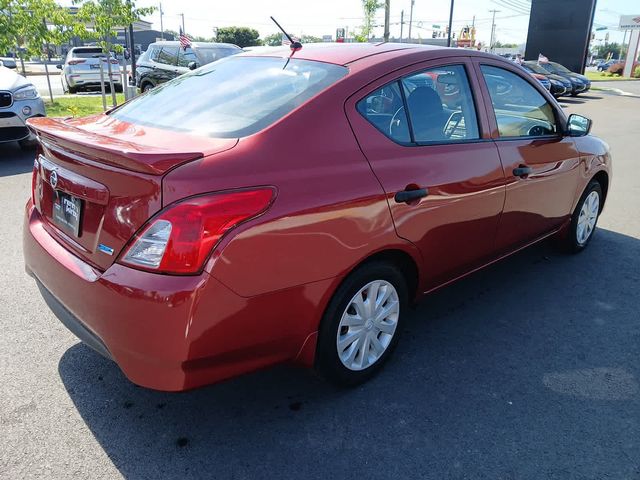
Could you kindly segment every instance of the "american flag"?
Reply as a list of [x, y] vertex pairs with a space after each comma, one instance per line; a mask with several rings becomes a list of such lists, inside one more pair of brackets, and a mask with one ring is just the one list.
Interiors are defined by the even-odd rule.
[[182, 48], [186, 50], [187, 48], [191, 47], [191, 41], [187, 35], [180, 29], [179, 41]]

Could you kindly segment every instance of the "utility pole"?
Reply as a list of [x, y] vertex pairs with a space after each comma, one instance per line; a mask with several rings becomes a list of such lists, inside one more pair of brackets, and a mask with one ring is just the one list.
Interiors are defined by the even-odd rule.
[[448, 47], [451, 47], [452, 26], [452, 22], [454, 9], [454, 0], [451, 0], [450, 7], [450, 11], [448, 27], [447, 44]]
[[403, 34], [404, 16], [404, 10], [402, 10], [401, 13], [400, 32], [400, 37], [399, 42], [402, 43]]
[[163, 20], [163, 16], [162, 3], [159, 4], [160, 21], [161, 35], [161, 39], [164, 40]]
[[495, 34], [495, 30], [496, 26], [495, 21], [495, 17], [496, 13], [498, 13], [501, 11], [493, 9], [495, 10], [489, 10], [489, 12], [493, 14], [492, 19], [492, 25], [490, 41], [489, 47], [491, 53], [494, 49], [493, 44], [494, 46]]
[[409, 42], [411, 42], [412, 21], [414, 5], [415, 4], [415, 0], [411, 0], [410, 15], [409, 21], [408, 36]]
[[390, 24], [390, 0], [385, 0], [385, 10], [384, 37], [384, 41], [387, 42], [389, 41], [389, 37], [390, 33], [389, 29], [390, 27], [389, 22]]
[[182, 13], [178, 15], [180, 15], [182, 19], [182, 33], [186, 35], [185, 25], [184, 20], [184, 13]]

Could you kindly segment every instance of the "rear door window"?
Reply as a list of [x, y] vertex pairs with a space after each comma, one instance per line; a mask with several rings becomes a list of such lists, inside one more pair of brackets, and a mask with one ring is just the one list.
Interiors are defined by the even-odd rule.
[[158, 56], [156, 61], [160, 63], [172, 66], [176, 66], [178, 63], [178, 47], [163, 46]]
[[445, 143], [479, 139], [479, 132], [476, 111], [464, 66], [454, 65], [424, 70], [392, 82], [373, 92], [358, 102], [357, 109], [368, 121], [389, 138], [398, 143], [419, 145], [434, 143]]
[[415, 142], [419, 144], [434, 142], [438, 143], [454, 141], [479, 139], [479, 132], [474, 103], [464, 66], [460, 65], [452, 65], [425, 70], [402, 79], [408, 111]]

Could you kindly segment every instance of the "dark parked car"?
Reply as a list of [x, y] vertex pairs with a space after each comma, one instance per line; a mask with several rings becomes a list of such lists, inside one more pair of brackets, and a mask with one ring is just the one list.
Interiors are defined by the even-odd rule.
[[189, 71], [228, 56], [243, 52], [241, 48], [233, 44], [217, 43], [191, 42], [191, 47], [182, 48], [179, 41], [161, 41], [150, 44], [146, 52], [139, 58], [136, 73], [136, 86], [143, 92]]
[[[482, 52], [405, 44], [339, 44], [235, 55], [193, 71], [106, 113], [83, 118], [29, 120], [40, 141], [25, 216], [23, 249], [26, 266], [55, 315], [90, 346], [118, 363], [129, 380], [159, 390], [186, 390], [286, 361], [313, 367], [333, 382], [351, 385], [367, 380], [382, 367], [405, 331], [409, 305], [423, 295], [553, 234], [569, 252], [585, 250], [593, 234], [609, 188], [611, 164], [608, 144], [589, 134], [591, 121], [574, 113], [568, 117], [546, 89], [513, 62]], [[536, 308], [534, 290], [522, 308]]]
[[601, 72], [607, 71], [610, 67], [617, 63], [621, 63], [620, 62], [619, 60], [610, 60], [608, 61], [603, 61], [597, 64], [597, 70]]
[[556, 62], [542, 62], [537, 64], [539, 65], [550, 73], [563, 77], [571, 82], [572, 86], [571, 96], [576, 96], [589, 90], [591, 86], [590, 80], [584, 75], [571, 71], [562, 65]]
[[564, 95], [570, 95], [572, 91], [573, 87], [571, 82], [563, 77], [552, 73], [541, 67], [537, 62], [532, 61], [528, 61], [521, 64], [522, 67], [531, 74], [535, 74], [544, 75], [550, 83], [550, 92], [557, 98]]

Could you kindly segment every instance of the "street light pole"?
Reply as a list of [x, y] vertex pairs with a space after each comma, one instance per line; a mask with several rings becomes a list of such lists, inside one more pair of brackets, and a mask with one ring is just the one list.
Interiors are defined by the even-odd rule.
[[451, 0], [450, 7], [450, 13], [448, 27], [448, 31], [447, 46], [451, 48], [452, 27], [452, 23], [454, 8], [454, 0]]
[[403, 34], [404, 16], [404, 10], [401, 10], [401, 14], [400, 29], [400, 37], [399, 42], [402, 43]]
[[415, 4], [415, 0], [411, 0], [410, 15], [409, 22], [408, 37], [410, 43], [411, 41], [412, 21], [414, 5]]
[[162, 9], [162, 4], [161, 1], [159, 5], [160, 21], [161, 35], [161, 39], [164, 40], [163, 18], [163, 13], [164, 13]]
[[182, 19], [182, 33], [186, 35], [185, 25], [184, 20], [184, 13], [182, 13], [178, 15], [180, 15]]
[[387, 42], [389, 41], [390, 30], [390, 0], [385, 0], [385, 14], [384, 35], [384, 41]]
[[494, 49], [493, 44], [494, 46], [495, 34], [495, 28], [496, 26], [495, 21], [495, 17], [496, 13], [498, 13], [501, 11], [493, 9], [495, 10], [493, 10], [488, 11], [493, 14], [492, 19], [492, 25], [490, 41], [489, 47], [491, 53]]

